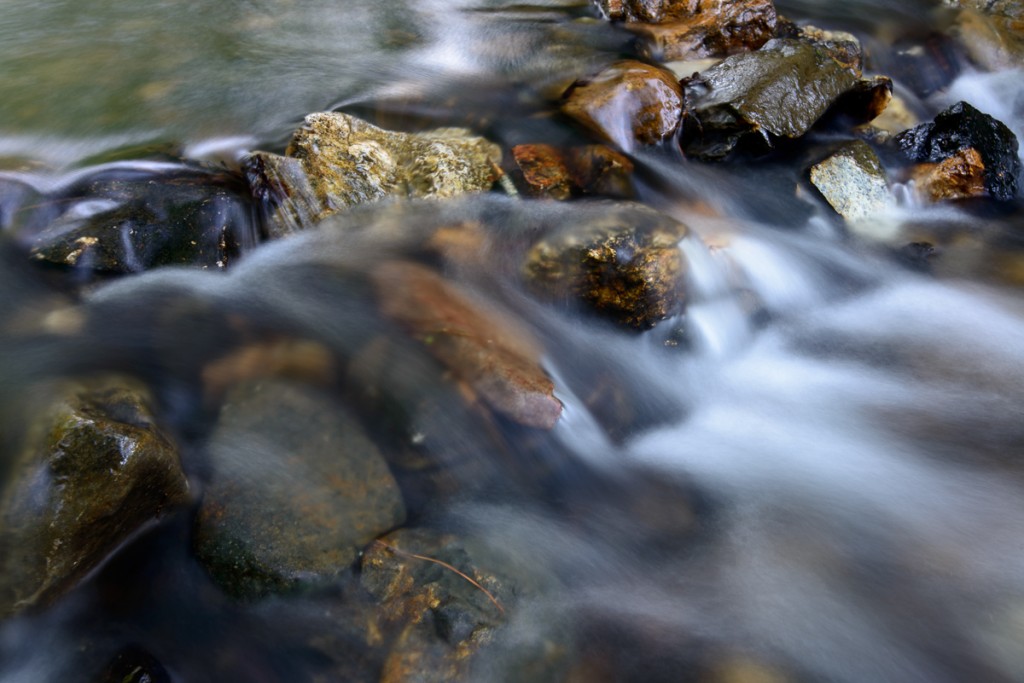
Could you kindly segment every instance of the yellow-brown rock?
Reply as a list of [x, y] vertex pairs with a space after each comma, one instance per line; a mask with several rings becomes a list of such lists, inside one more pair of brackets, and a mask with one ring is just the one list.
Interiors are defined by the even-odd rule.
[[632, 60], [624, 60], [612, 64], [591, 78], [579, 80], [567, 91], [562, 111], [598, 134], [625, 149], [632, 149], [636, 144], [651, 145], [662, 142], [676, 133], [682, 117], [682, 92], [679, 83], [670, 71]]
[[683, 284], [685, 262], [678, 244], [687, 231], [685, 226], [662, 214], [639, 205], [619, 204], [595, 222], [569, 225], [537, 242], [528, 253], [523, 268], [523, 274], [529, 286], [539, 297], [554, 301], [575, 301], [627, 328], [644, 330], [683, 310], [685, 298]]

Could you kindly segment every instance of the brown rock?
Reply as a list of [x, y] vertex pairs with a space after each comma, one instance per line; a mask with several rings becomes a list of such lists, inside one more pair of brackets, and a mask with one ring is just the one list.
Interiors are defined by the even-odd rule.
[[553, 395], [554, 385], [538, 362], [542, 351], [524, 329], [495, 311], [487, 311], [457, 286], [426, 267], [409, 262], [391, 261], [379, 265], [371, 275], [383, 312], [407, 328], [442, 363], [473, 392], [478, 393], [489, 406], [506, 417], [527, 426], [548, 429], [555, 426], [563, 406]]
[[564, 113], [623, 148], [629, 150], [638, 142], [647, 145], [657, 144], [674, 135], [678, 128], [682, 117], [682, 93], [679, 83], [670, 71], [631, 60], [623, 60], [609, 66], [592, 78], [577, 81], [567, 92], [562, 108]]
[[927, 163], [916, 166], [911, 172], [919, 195], [931, 201], [966, 199], [986, 196], [985, 179], [985, 165], [979, 152], [971, 147], [959, 151], [952, 156], [938, 163]]
[[619, 198], [631, 198], [634, 194], [632, 179], [634, 166], [628, 157], [604, 145], [589, 145], [571, 149], [566, 153], [574, 184], [583, 194]]
[[720, 2], [709, 0], [691, 0], [687, 5], [694, 7], [692, 13], [674, 12], [675, 18], [659, 23], [631, 23], [626, 26], [643, 37], [642, 55], [661, 60], [689, 60], [715, 56], [725, 56], [743, 51], [756, 49], [775, 36], [776, 11], [772, 0], [727, 0]]
[[562, 150], [546, 144], [530, 144], [513, 147], [512, 153], [522, 173], [526, 192], [531, 195], [556, 199], [566, 199], [572, 194], [597, 195], [611, 197], [627, 198], [633, 195], [632, 178], [633, 164], [626, 156], [604, 145], [589, 145]]
[[523, 176], [527, 192], [533, 196], [557, 199], [566, 199], [570, 195], [572, 180], [561, 152], [555, 147], [545, 144], [525, 144], [512, 147], [512, 155]]
[[579, 301], [623, 326], [639, 330], [651, 328], [664, 319], [682, 311], [684, 306], [683, 277], [685, 263], [678, 244], [687, 231], [684, 226], [666, 216], [641, 206], [627, 204], [609, 212], [601, 220], [585, 225], [570, 225], [538, 242], [529, 252], [523, 267], [523, 273], [530, 287], [541, 297], [552, 300]]

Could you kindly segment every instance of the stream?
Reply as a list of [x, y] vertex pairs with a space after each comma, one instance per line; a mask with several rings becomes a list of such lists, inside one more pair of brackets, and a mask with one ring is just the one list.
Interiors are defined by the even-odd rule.
[[[135, 531], [59, 600], [0, 620], [0, 680], [4, 683], [146, 681], [441, 681], [443, 674], [380, 677], [383, 655], [360, 627], [367, 602], [356, 569], [325, 586], [253, 600], [230, 597], [194, 556], [195, 509], [212, 480], [209, 451], [219, 448], [236, 464], [238, 483], [293, 475], [262, 455], [259, 435], [222, 436], [213, 368], [229, 349], [265, 344], [310, 350], [287, 367], [329, 400], [348, 406], [382, 450], [396, 450], [407, 525], [456, 535], [518, 586], [496, 596], [503, 623], [473, 664], [467, 681], [692, 681], [696, 683], [1024, 682], [1024, 200], [999, 205], [921, 201], [900, 181], [885, 212], [850, 227], [806, 183], [806, 160], [847, 132], [822, 127], [766, 156], [698, 163], [671, 145], [625, 149], [635, 166], [635, 200], [684, 224], [686, 310], [639, 334], [573, 308], [538, 300], [518, 280], [519, 259], [537, 227], [597, 222], [619, 210], [613, 200], [540, 201], [496, 190], [463, 198], [363, 204], [278, 241], [264, 239], [261, 208], [245, 189], [239, 161], [252, 149], [280, 153], [308, 112], [342, 110], [401, 131], [463, 125], [506, 149], [541, 137], [575, 145], [586, 135], [550, 111], [551, 94], [632, 50], [634, 36], [587, 4], [568, 0], [383, 0], [224, 0], [220, 2], [5, 0], [0, 24], [0, 485], [15, 480], [20, 435], [42, 395], [65, 378], [116, 372], [138, 377], [155, 396], [155, 419], [177, 444], [193, 498]], [[432, 355], [378, 310], [384, 262], [437, 263], [419, 245], [440, 226], [484, 225], [492, 240], [468, 257], [445, 261], [445, 275], [483, 309], [529, 331], [563, 410], [552, 430], [538, 430], [461, 405], [464, 395]], [[167, 201], [153, 186], [211, 194], [204, 219], [230, 226], [232, 246], [201, 267], [162, 267], [113, 278], [42, 266], [25, 255], [50, 214], [24, 212], [39, 197], [59, 197], [85, 216], [108, 207], [80, 199], [95, 180], [141, 188], [141, 206]], [[893, 91], [922, 122], [965, 100], [1024, 137], [1024, 72], [982, 68], [948, 45], [919, 58], [928, 37], [947, 30], [954, 18], [937, 0], [778, 1], [780, 15], [857, 35], [869, 57], [865, 72], [892, 76]], [[928, 242], [938, 253], [927, 265], [903, 246]]]

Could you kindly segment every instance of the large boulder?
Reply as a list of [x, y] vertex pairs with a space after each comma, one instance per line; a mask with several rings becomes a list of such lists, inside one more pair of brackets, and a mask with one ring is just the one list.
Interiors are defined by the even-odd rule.
[[216, 581], [232, 596], [247, 598], [296, 590], [328, 582], [352, 566], [361, 548], [373, 538], [400, 524], [406, 515], [401, 495], [384, 459], [345, 407], [323, 392], [290, 382], [270, 379], [243, 383], [228, 393], [207, 450], [212, 470], [196, 523], [195, 544], [197, 555]]
[[189, 486], [180, 464], [177, 448], [155, 423], [148, 391], [138, 382], [124, 377], [108, 377], [83, 383], [69, 384], [49, 395], [50, 406], [37, 406], [36, 424], [27, 432], [22, 453], [0, 495], [0, 617], [33, 605], [45, 606], [62, 595], [115, 551], [126, 540], [170, 508], [189, 500]]

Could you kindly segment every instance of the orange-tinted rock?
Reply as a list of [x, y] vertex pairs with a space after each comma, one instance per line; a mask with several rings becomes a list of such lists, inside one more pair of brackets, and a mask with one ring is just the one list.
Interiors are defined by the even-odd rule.
[[912, 174], [918, 194], [932, 201], [938, 201], [950, 199], [965, 199], [986, 196], [987, 192], [984, 184], [985, 174], [985, 165], [978, 151], [972, 148], [966, 148], [938, 163], [921, 164], [913, 169]]
[[488, 311], [457, 286], [426, 267], [410, 262], [393, 261], [383, 263], [374, 270], [372, 278], [383, 312], [404, 326], [427, 347], [430, 353], [498, 413], [523, 425], [547, 429], [553, 427], [561, 414], [562, 404], [553, 396], [554, 384], [539, 364], [541, 350], [528, 333], [510, 320], [494, 311]]
[[561, 152], [555, 147], [545, 144], [525, 144], [512, 147], [513, 157], [523, 175], [526, 190], [530, 195], [558, 199], [566, 199], [570, 195], [572, 179]]
[[682, 90], [672, 72], [637, 61], [623, 60], [610, 65], [592, 78], [577, 81], [568, 91], [562, 108], [563, 112], [609, 140], [626, 149], [632, 148], [636, 142], [647, 145], [656, 144], [674, 135], [678, 128], [682, 117]]
[[691, 14], [676, 12], [677, 18], [660, 23], [629, 23], [628, 28], [644, 38], [642, 50], [645, 55], [661, 60], [688, 60], [714, 56], [724, 56], [738, 52], [756, 49], [775, 36], [776, 12], [772, 0], [737, 0], [721, 2], [701, 1], [687, 3], [695, 8]]

